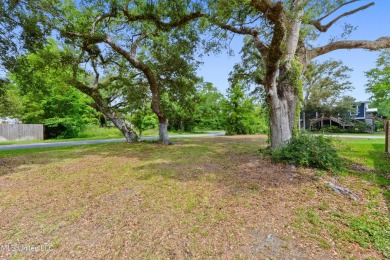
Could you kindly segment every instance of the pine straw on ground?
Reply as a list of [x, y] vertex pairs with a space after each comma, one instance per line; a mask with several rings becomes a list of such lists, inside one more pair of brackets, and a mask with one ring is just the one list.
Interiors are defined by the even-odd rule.
[[[358, 215], [367, 213], [366, 205], [369, 200], [370, 185], [352, 177], [343, 178], [342, 183], [355, 192], [362, 199], [359, 203], [336, 194], [323, 183], [313, 178], [315, 171], [273, 163], [266, 159], [260, 159], [257, 153], [258, 148], [266, 145], [264, 136], [247, 136], [243, 137], [223, 137], [183, 140], [170, 147], [157, 144], [109, 144], [43, 152], [0, 159], [0, 165], [5, 166], [0, 177], [0, 246], [0, 258], [61, 259], [153, 259], [157, 258], [168, 259], [265, 259], [339, 259], [348, 257], [365, 258], [381, 258], [382, 254], [370, 245], [364, 246], [333, 235], [334, 229], [341, 230], [349, 228], [336, 219], [329, 219], [329, 212], [338, 212]], [[387, 210], [386, 202], [380, 196], [375, 198], [376, 210], [382, 212]], [[34, 252], [23, 249], [21, 245], [36, 247], [46, 245], [44, 249]], [[18, 245], [20, 250], [6, 250], [5, 245]]]

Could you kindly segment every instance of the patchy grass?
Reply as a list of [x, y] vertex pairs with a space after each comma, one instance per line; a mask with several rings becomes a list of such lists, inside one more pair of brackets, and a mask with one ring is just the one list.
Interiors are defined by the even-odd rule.
[[352, 243], [368, 250], [376, 250], [382, 254], [382, 257], [390, 258], [390, 249], [389, 245], [390, 237], [390, 225], [388, 211], [390, 199], [389, 193], [390, 178], [390, 158], [389, 154], [384, 153], [384, 140], [376, 139], [371, 140], [363, 139], [345, 139], [338, 141], [338, 150], [340, 155], [343, 159], [346, 166], [345, 170], [336, 176], [331, 176], [325, 172], [316, 171], [315, 176], [323, 178], [329, 178], [359, 195], [361, 200], [358, 202], [352, 202], [350, 207], [341, 206], [340, 204], [337, 208], [335, 204], [323, 199], [318, 200], [322, 202], [310, 207], [299, 207], [294, 214], [299, 217], [295, 218], [294, 226], [299, 229], [305, 229], [306, 236], [315, 239], [324, 249], [333, 246], [329, 243], [327, 243], [325, 238], [329, 241], [339, 241], [334, 245], [340, 249], [344, 248], [346, 253], [351, 253], [355, 251], [350, 246]]
[[[31, 154], [38, 155], [47, 156], [47, 154], [51, 152], [60, 154], [64, 152], [69, 151], [77, 150], [79, 146], [76, 145], [72, 146], [55, 147], [39, 148], [20, 149], [14, 150], [3, 150], [5, 151], [0, 150], [0, 158], [3, 158], [14, 159], [9, 157], [21, 155], [26, 155]], [[106, 144], [97, 144], [95, 145], [81, 145], [85, 148], [97, 147], [101, 145], [108, 145]]]
[[[20, 150], [16, 153], [1, 152], [0, 164], [3, 170], [0, 180], [0, 245], [14, 244], [21, 245], [51, 245], [51, 250], [32, 252], [0, 251], [0, 258], [122, 258], [126, 259], [185, 258], [257, 259], [266, 258], [281, 259], [304, 258], [381, 258], [388, 255], [387, 242], [389, 230], [386, 201], [383, 194], [387, 184], [367, 175], [384, 176], [385, 162], [380, 159], [368, 162], [352, 158], [361, 156], [362, 149], [351, 143], [339, 145], [341, 155], [360, 165], [335, 177], [323, 172], [277, 164], [258, 158], [257, 149], [266, 145], [266, 136], [242, 136], [178, 140], [174, 146], [165, 146], [154, 143], [142, 143], [132, 144], [120, 143], [57, 148], [45, 150]], [[361, 200], [357, 203], [335, 193], [315, 178], [319, 176], [323, 178], [337, 178], [338, 182], [358, 194]], [[370, 168], [370, 174], [357, 171], [363, 167]]]
[[[348, 170], [341, 174], [348, 175], [352, 175], [369, 182], [374, 182], [383, 188], [389, 187], [390, 183], [390, 154], [386, 154], [384, 151], [385, 149], [384, 140], [348, 139], [339, 142], [339, 153], [344, 159], [347, 166]], [[390, 201], [390, 196], [389, 189], [386, 189], [387, 200]]]

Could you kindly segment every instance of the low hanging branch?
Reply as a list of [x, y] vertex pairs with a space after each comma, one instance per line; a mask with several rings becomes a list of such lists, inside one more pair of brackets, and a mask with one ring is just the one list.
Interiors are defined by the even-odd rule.
[[309, 60], [314, 59], [314, 58], [336, 50], [343, 49], [358, 49], [377, 50], [385, 48], [390, 48], [390, 37], [383, 37], [374, 41], [358, 40], [350, 40], [333, 42], [321, 47], [318, 47], [311, 50], [307, 51], [306, 56]]
[[149, 21], [153, 23], [157, 26], [157, 28], [163, 31], [169, 31], [170, 29], [180, 27], [185, 25], [192, 21], [205, 16], [205, 14], [198, 12], [190, 13], [186, 15], [181, 17], [179, 20], [175, 21], [165, 22], [159, 19], [159, 17], [152, 13], [146, 13], [139, 15], [131, 15], [128, 11], [127, 9], [123, 8], [122, 11], [128, 22], [145, 21]]
[[[83, 82], [78, 79], [78, 63], [75, 63], [73, 70], [73, 77], [67, 81], [68, 83], [76, 88], [80, 91], [89, 96], [94, 100], [95, 104], [89, 104], [90, 106], [103, 113], [123, 134], [128, 142], [134, 142], [138, 140], [138, 137], [133, 128], [132, 124], [127, 121], [123, 116], [115, 111], [115, 107], [111, 107], [105, 98], [101, 94], [99, 90], [101, 88], [105, 88], [115, 81], [120, 79], [120, 77], [116, 76], [109, 77], [102, 83], [99, 82], [100, 75], [97, 69], [97, 66], [94, 57], [90, 57], [91, 65], [94, 71], [95, 77], [94, 82], [89, 86]], [[84, 51], [77, 60], [81, 62], [85, 53]]]

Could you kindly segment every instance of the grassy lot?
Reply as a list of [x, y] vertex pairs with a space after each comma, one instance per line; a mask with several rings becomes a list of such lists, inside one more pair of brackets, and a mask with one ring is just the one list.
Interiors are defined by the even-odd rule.
[[[51, 250], [43, 250], [36, 252], [13, 252], [0, 249], [0, 257], [27, 258], [69, 258], [150, 259], [163, 258], [260, 259], [264, 258], [285, 259], [299, 258], [322, 259], [326, 258], [379, 259], [390, 256], [388, 244], [390, 231], [386, 190], [389, 186], [390, 157], [383, 153], [383, 140], [354, 140], [342, 141], [337, 145], [346, 163], [347, 169], [335, 176], [319, 171], [272, 163], [266, 159], [259, 159], [257, 152], [258, 148], [266, 145], [266, 136], [239, 136], [178, 140], [174, 146], [164, 146], [154, 143], [143, 143], [131, 144], [122, 143], [48, 149], [40, 149], [0, 152], [0, 246], [10, 244], [36, 246], [49, 245]], [[331, 190], [322, 180], [329, 180], [349, 189], [359, 196], [360, 200], [356, 202]]]

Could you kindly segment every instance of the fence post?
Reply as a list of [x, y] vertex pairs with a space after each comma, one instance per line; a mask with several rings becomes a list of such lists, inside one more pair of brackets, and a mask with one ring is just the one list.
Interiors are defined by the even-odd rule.
[[385, 144], [385, 152], [390, 153], [390, 120], [386, 120], [385, 123], [385, 139], [386, 137]]

